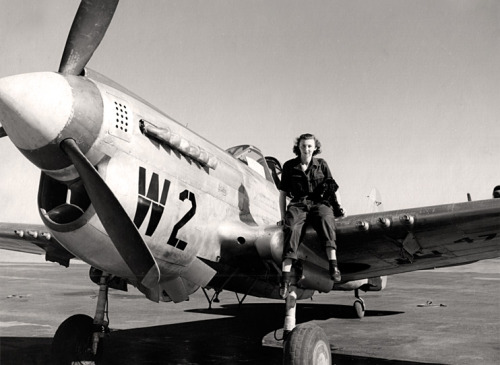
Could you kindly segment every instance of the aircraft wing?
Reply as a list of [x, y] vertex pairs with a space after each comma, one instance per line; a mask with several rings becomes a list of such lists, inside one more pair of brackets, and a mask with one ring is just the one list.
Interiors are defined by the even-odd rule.
[[[337, 256], [343, 283], [425, 269], [457, 265], [500, 256], [500, 199], [487, 200], [374, 213], [344, 217], [336, 220], [337, 244]], [[278, 286], [283, 246], [282, 228], [277, 226], [257, 227], [247, 227], [242, 223], [225, 226], [221, 235], [221, 253], [219, 262], [206, 262], [218, 271], [220, 278], [211, 286], [259, 296], [273, 296]], [[302, 269], [302, 278], [299, 283], [302, 289], [328, 292], [331, 287], [325, 250], [313, 228], [307, 226], [298, 254]]]
[[0, 249], [41, 255], [46, 254], [46, 260], [56, 262], [68, 268], [70, 259], [75, 257], [61, 246], [53, 236], [46, 230], [45, 226], [37, 224], [0, 223]]
[[434, 206], [404, 210], [384, 212], [346, 217], [337, 221], [338, 258], [343, 280], [348, 281], [425, 269], [462, 264], [484, 259], [500, 257], [500, 198], [480, 201]]

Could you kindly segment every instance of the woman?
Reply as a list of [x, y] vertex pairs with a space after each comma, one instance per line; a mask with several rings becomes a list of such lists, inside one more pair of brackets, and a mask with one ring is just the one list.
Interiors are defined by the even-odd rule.
[[[280, 296], [286, 298], [290, 284], [292, 263], [297, 259], [297, 252], [300, 244], [303, 227], [306, 221], [310, 222], [317, 233], [320, 240], [324, 243], [329, 263], [329, 270], [332, 280], [339, 283], [341, 276], [337, 265], [336, 252], [335, 219], [331, 201], [325, 197], [326, 182], [330, 181], [334, 186], [338, 187], [333, 179], [327, 163], [322, 159], [314, 157], [321, 152], [321, 143], [313, 134], [303, 134], [297, 138], [293, 151], [297, 157], [286, 162], [283, 166], [279, 202], [285, 238], [282, 268], [282, 278], [280, 288]], [[291, 197], [290, 205], [286, 206], [287, 196]]]

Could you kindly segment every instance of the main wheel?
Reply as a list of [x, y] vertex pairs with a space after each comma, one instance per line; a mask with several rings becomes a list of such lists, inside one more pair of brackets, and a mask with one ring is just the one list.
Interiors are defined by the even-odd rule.
[[283, 364], [288, 365], [330, 365], [332, 361], [330, 345], [327, 337], [322, 328], [312, 323], [305, 323], [297, 326], [294, 329], [289, 335], [284, 344], [284, 359]]
[[92, 352], [93, 319], [86, 315], [79, 314], [70, 317], [61, 324], [54, 335], [51, 351], [52, 359], [54, 364], [77, 364], [81, 362], [95, 362], [97, 356]]

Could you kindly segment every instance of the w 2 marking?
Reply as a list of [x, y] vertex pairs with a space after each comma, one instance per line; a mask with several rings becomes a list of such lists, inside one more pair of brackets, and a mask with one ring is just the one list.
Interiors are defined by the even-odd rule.
[[[146, 193], [146, 169], [139, 166], [138, 198], [136, 210], [134, 218], [134, 223], [138, 229], [141, 227], [150, 209], [152, 210], [149, 222], [145, 233], [148, 237], [153, 235], [161, 219], [164, 212], [165, 206], [168, 196], [171, 182], [164, 178], [161, 195], [159, 193], [159, 174], [153, 173]], [[177, 234], [182, 227], [192, 219], [196, 212], [196, 199], [194, 194], [188, 190], [185, 190], [178, 195], [181, 201], [188, 199], [191, 203], [191, 208], [175, 225], [169, 238], [166, 243], [182, 251], [186, 248], [187, 242], [177, 238]]]

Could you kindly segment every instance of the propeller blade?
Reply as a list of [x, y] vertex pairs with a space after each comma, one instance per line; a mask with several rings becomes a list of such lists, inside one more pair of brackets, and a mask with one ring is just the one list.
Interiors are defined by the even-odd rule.
[[73, 139], [67, 139], [61, 142], [61, 148], [68, 156], [73, 163], [81, 178], [98, 216], [110, 238], [123, 259], [139, 281], [145, 286], [149, 288], [154, 288], [159, 283], [159, 269], [149, 249], [143, 240], [135, 225], [111, 190], [94, 167], [82, 152], [76, 143]]
[[5, 130], [1, 125], [0, 127], [0, 138], [7, 136], [7, 134]]
[[103, 38], [113, 17], [115, 11], [119, 0], [82, 0], [76, 14], [69, 34], [67, 40], [59, 68], [59, 73], [70, 75], [80, 75], [86, 65]]

